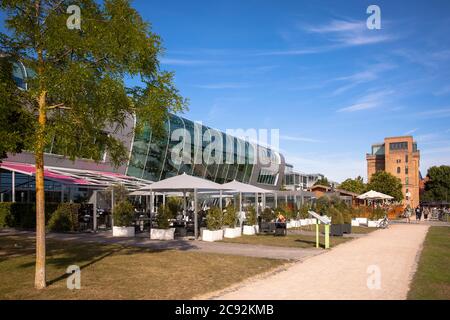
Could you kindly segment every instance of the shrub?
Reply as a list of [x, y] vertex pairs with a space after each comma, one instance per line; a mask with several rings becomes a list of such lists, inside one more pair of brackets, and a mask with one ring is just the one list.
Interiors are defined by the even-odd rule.
[[206, 223], [208, 230], [219, 230], [222, 228], [223, 224], [223, 215], [221, 211], [218, 207], [211, 207], [208, 211], [206, 218]]
[[344, 209], [342, 212], [343, 219], [343, 223], [347, 224], [351, 224], [352, 217], [351, 213], [351, 209], [347, 208], [348, 209]]
[[276, 217], [276, 215], [274, 211], [271, 211], [273, 210], [269, 208], [265, 208], [261, 214], [262, 221], [269, 222], [275, 219]]
[[124, 227], [128, 227], [132, 226], [132, 222], [134, 217], [134, 209], [132, 204], [127, 200], [122, 200], [117, 203], [114, 207], [113, 216], [114, 220], [114, 224], [115, 226]]
[[229, 205], [225, 208], [226, 210], [223, 216], [223, 224], [228, 227], [233, 228], [236, 226], [237, 219], [236, 212], [234, 205]]
[[246, 221], [248, 225], [255, 225], [257, 224], [257, 220], [255, 207], [251, 206], [249, 206], [247, 210]]
[[340, 211], [333, 207], [332, 207], [328, 209], [328, 214], [331, 218], [331, 224], [335, 224], [333, 225], [339, 224], [343, 224], [344, 222], [342, 214]]
[[315, 205], [316, 209], [316, 212], [322, 215], [326, 214], [328, 210], [330, 207], [330, 201], [327, 196], [322, 196], [318, 198]]
[[167, 229], [171, 226], [170, 225], [169, 219], [171, 218], [171, 213], [169, 208], [162, 205], [160, 205], [158, 209], [158, 213], [156, 218], [158, 227], [160, 229]]
[[[15, 227], [19, 228], [32, 229], [36, 227], [36, 208], [34, 203], [27, 203], [17, 202], [13, 203], [9, 202], [0, 203], [0, 228], [3, 222], [4, 227]], [[45, 219], [46, 223], [48, 223], [53, 213], [57, 208], [60, 203], [45, 202]]]
[[65, 232], [70, 231], [75, 231], [79, 230], [79, 210], [82, 205], [75, 203], [61, 203], [58, 207], [53, 213], [48, 223], [48, 229], [51, 231]]
[[13, 227], [15, 226], [14, 215], [12, 214], [11, 207], [12, 203], [7, 202], [3, 202], [1, 203], [0, 204], [0, 228], [7, 227]]
[[370, 219], [373, 220], [377, 220], [385, 217], [386, 211], [381, 208], [378, 207], [374, 209], [370, 215]]
[[176, 218], [177, 214], [181, 208], [182, 206], [182, 201], [180, 198], [174, 197], [169, 197], [166, 202], [166, 208], [169, 218]]
[[310, 209], [309, 205], [305, 204], [304, 204], [300, 207], [299, 214], [301, 219], [305, 219], [309, 217], [309, 212], [308, 212]]

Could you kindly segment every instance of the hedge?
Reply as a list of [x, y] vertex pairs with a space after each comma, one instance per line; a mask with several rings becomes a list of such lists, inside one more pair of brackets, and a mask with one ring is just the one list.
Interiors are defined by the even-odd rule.
[[[0, 205], [0, 227], [14, 227], [27, 229], [31, 229], [36, 227], [36, 210], [35, 203], [6, 202], [2, 202]], [[59, 203], [45, 203], [45, 216], [46, 222], [48, 222], [53, 212], [56, 210]]]
[[48, 222], [48, 229], [51, 231], [65, 232], [70, 231], [79, 231], [79, 212], [81, 205], [77, 203], [61, 203], [53, 214]]

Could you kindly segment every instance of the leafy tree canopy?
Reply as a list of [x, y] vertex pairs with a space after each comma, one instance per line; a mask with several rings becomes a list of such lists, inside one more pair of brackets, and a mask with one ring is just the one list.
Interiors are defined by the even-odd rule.
[[12, 66], [12, 61], [7, 57], [0, 57], [0, 135], [1, 139], [0, 144], [0, 160], [7, 157], [7, 152], [16, 153], [21, 152], [25, 145], [30, 143], [30, 138], [33, 132], [33, 126], [32, 128], [33, 119], [29, 113], [23, 110], [22, 105], [23, 92], [15, 84], [12, 77], [13, 71]]
[[367, 186], [367, 190], [372, 190], [376, 191], [392, 196], [397, 201], [401, 201], [403, 198], [402, 188], [402, 184], [400, 179], [387, 172], [383, 171], [380, 171], [375, 173], [371, 176], [370, 181]]
[[428, 169], [427, 175], [428, 179], [425, 184], [425, 190], [422, 199], [428, 201], [450, 201], [450, 166], [441, 165], [443, 166], [434, 166]]
[[[12, 59], [21, 61], [36, 73], [28, 82], [29, 91], [22, 92], [21, 100], [26, 102], [22, 112], [27, 112], [37, 122], [38, 114], [46, 116], [46, 123], [42, 122], [35, 131], [35, 139], [30, 139], [29, 145], [17, 145], [17, 149], [25, 148], [40, 153], [42, 148], [41, 136], [37, 133], [44, 131], [45, 146], [56, 138], [59, 152], [73, 159], [81, 156], [99, 161], [105, 149], [113, 163], [118, 164], [126, 159], [125, 148], [115, 136], [125, 125], [128, 119], [134, 115], [149, 122], [156, 129], [161, 128], [168, 111], [176, 112], [185, 108], [188, 102], [181, 97], [173, 84], [173, 73], [161, 70], [158, 59], [163, 52], [160, 37], [152, 32], [150, 26], [126, 0], [106, 0], [101, 4], [94, 0], [66, 1], [43, 0], [37, 1], [1, 0], [0, 7], [6, 13], [5, 26], [7, 34], [0, 33], [0, 50]], [[68, 6], [77, 4], [81, 10], [81, 30], [69, 29], [66, 24], [70, 15], [66, 13]], [[133, 78], [142, 85], [136, 87], [125, 87], [124, 78]], [[8, 93], [2, 88], [0, 102], [8, 98]], [[12, 91], [11, 82], [7, 87]]]
[[331, 185], [327, 178], [325, 177], [323, 178], [322, 178], [318, 180], [314, 183], [314, 187], [316, 185], [320, 185], [324, 186], [331, 187]]
[[360, 176], [359, 176], [354, 179], [349, 178], [342, 182], [339, 186], [339, 188], [347, 191], [352, 192], [359, 194], [366, 192], [367, 188], [366, 184], [364, 182], [362, 177]]

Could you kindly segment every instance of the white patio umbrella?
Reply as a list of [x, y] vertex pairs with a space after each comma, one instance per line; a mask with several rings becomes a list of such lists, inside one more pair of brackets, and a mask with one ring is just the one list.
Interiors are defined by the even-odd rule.
[[274, 192], [264, 189], [248, 184], [233, 180], [233, 181], [223, 184], [222, 185], [222, 186], [233, 190], [231, 191], [227, 191], [227, 193], [231, 192], [232, 193], [239, 193], [239, 197], [240, 201], [239, 210], [242, 211], [242, 194], [248, 193], [255, 194], [255, 204], [258, 215], [258, 208], [257, 203], [258, 195], [259, 193], [263, 194], [270, 193]]
[[[148, 186], [142, 188], [137, 191], [146, 191], [153, 195], [154, 192], [182, 192], [185, 199], [186, 192], [194, 192], [194, 218], [195, 238], [199, 237], [198, 236], [197, 205], [197, 193], [200, 191], [217, 191], [228, 190], [228, 188], [221, 185], [217, 183], [201, 178], [188, 175], [184, 172], [183, 174], [165, 179], [154, 183]], [[184, 200], [184, 209], [186, 209], [186, 203]]]
[[371, 190], [367, 192], [358, 196], [357, 198], [359, 199], [366, 200], [389, 200], [393, 199], [393, 197], [373, 190]]

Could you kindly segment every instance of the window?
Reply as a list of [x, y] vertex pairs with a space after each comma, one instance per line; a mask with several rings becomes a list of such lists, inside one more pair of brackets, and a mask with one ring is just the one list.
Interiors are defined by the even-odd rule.
[[405, 184], [408, 185], [409, 185], [409, 177], [406, 177], [405, 180]]
[[396, 163], [399, 164], [397, 163], [401, 163], [401, 159], [396, 159]]
[[405, 157], [405, 162], [408, 163], [408, 154], [406, 154]]
[[408, 149], [408, 143], [406, 142], [394, 142], [396, 143], [391, 143], [390, 142], [389, 147], [391, 151], [402, 150]]
[[397, 167], [397, 174], [400, 174], [401, 172], [401, 171], [400, 167]]
[[405, 169], [405, 174], [409, 174], [408, 173], [409, 169], [408, 171], [408, 166], [406, 166]]

